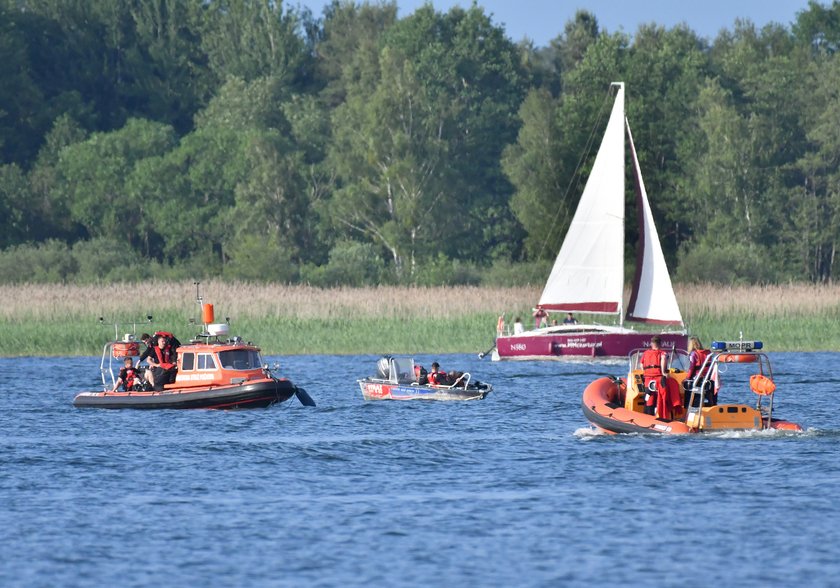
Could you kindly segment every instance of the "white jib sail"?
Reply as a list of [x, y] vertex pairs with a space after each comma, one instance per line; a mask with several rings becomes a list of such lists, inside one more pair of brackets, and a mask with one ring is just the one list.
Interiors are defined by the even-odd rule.
[[627, 319], [646, 322], [683, 324], [682, 318], [665, 261], [643, 180], [629, 124], [627, 123], [627, 132], [632, 160], [641, 202], [639, 213], [642, 217], [640, 243], [643, 248], [643, 254], [637, 257], [641, 260], [641, 270], [637, 272], [637, 277], [627, 313]]
[[552, 310], [620, 313], [622, 307], [624, 266], [624, 84], [617, 84], [618, 90], [604, 136], [578, 206], [539, 302], [540, 306]]

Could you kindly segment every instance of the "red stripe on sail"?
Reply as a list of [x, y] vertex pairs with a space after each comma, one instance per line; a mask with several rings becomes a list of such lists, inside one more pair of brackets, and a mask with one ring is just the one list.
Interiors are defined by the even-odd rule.
[[624, 320], [637, 322], [642, 323], [654, 324], [671, 325], [682, 325], [681, 321], [677, 320], [664, 320], [645, 318], [631, 316], [627, 315]]
[[586, 312], [609, 313], [616, 313], [620, 310], [617, 302], [581, 302], [579, 303], [547, 304], [541, 304], [540, 307], [547, 310], [570, 312]]

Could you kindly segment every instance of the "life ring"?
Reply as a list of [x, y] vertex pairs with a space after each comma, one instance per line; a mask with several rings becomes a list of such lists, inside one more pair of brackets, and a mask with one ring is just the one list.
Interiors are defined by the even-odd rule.
[[112, 349], [113, 357], [116, 358], [121, 358], [137, 356], [139, 355], [139, 344], [136, 342], [115, 342]]
[[726, 353], [718, 355], [718, 363], [751, 363], [757, 361], [757, 356], [753, 354], [743, 353]]

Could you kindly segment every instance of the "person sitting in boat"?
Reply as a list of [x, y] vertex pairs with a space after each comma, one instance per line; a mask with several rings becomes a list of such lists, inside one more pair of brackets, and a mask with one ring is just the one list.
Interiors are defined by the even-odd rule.
[[157, 345], [152, 348], [153, 354], [149, 355], [148, 360], [151, 367], [146, 372], [146, 378], [155, 391], [163, 391], [165, 385], [174, 382], [177, 374], [177, 365], [176, 352], [168, 338], [164, 336], [159, 336], [157, 340]]
[[460, 371], [453, 371], [448, 372], [448, 382], [450, 382], [453, 387], [466, 388], [466, 380], [464, 377], [465, 373]]
[[655, 334], [651, 339], [651, 348], [646, 350], [641, 357], [645, 390], [645, 414], [656, 415], [663, 419], [669, 420], [676, 416], [676, 409], [682, 409], [683, 400], [675, 381], [667, 377], [668, 353], [661, 349], [661, 338]]
[[418, 384], [422, 385], [426, 385], [429, 383], [428, 376], [428, 372], [423, 366], [419, 364], [415, 364], [414, 368], [415, 370], [415, 380]]
[[428, 380], [429, 384], [436, 385], [449, 385], [448, 375], [445, 371], [441, 370], [438, 362], [433, 362], [431, 365], [432, 371], [428, 375]]
[[520, 317], [516, 317], [514, 323], [514, 335], [516, 335], [520, 334], [524, 332], [524, 326], [522, 322]]
[[571, 312], [568, 312], [566, 317], [563, 321], [563, 324], [577, 324], [578, 322], [577, 320]]
[[112, 390], [112, 392], [117, 392], [121, 386], [123, 390], [130, 391], [135, 389], [135, 383], [139, 384], [139, 375], [136, 368], [134, 367], [132, 358], [127, 356], [124, 360], [124, 367], [121, 368], [116, 381]]

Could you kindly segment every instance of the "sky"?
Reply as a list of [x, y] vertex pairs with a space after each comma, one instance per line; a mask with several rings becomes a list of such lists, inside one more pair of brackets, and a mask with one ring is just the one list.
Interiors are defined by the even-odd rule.
[[[721, 29], [733, 29], [736, 18], [749, 19], [759, 28], [772, 22], [788, 26], [796, 19], [797, 13], [807, 8], [808, 0], [479, 0], [478, 3], [497, 25], [502, 25], [513, 42], [528, 37], [537, 46], [545, 46], [562, 31], [566, 22], [572, 19], [577, 9], [586, 9], [595, 15], [602, 31], [634, 33], [640, 24], [655, 23], [670, 28], [683, 22], [701, 36], [712, 40]], [[429, 0], [397, 0], [399, 18], [409, 15]], [[430, 2], [438, 11], [445, 12], [454, 6], [471, 7], [472, 0], [434, 0]], [[315, 16], [321, 16], [323, 8], [330, 0], [294, 0], [286, 4], [299, 4], [310, 8]], [[820, 0], [821, 5], [829, 5], [831, 0]]]

